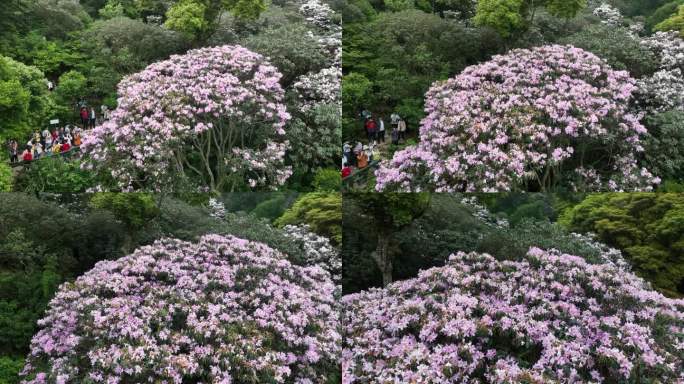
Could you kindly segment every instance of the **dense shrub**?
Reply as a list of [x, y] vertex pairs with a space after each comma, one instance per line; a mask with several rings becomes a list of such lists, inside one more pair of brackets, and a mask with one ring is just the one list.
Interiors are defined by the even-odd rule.
[[195, 380], [251, 383], [274, 382], [323, 382], [339, 376], [339, 321], [334, 287], [329, 274], [319, 267], [302, 268], [289, 263], [282, 254], [264, 245], [229, 236], [206, 235], [195, 244], [171, 239], [160, 240], [116, 261], [103, 262], [71, 284], [64, 284], [53, 300], [45, 317], [39, 323], [41, 329], [34, 338], [25, 369], [26, 383], [101, 380], [146, 381], [150, 379], [179, 383]]
[[334, 245], [338, 245], [342, 243], [342, 195], [338, 193], [317, 192], [303, 195], [279, 218], [274, 222], [278, 226], [306, 224], [310, 227], [311, 231], [328, 238], [332, 241]]
[[87, 167], [98, 173], [110, 175], [115, 179], [115, 185], [105, 187], [126, 190], [134, 189], [159, 191], [178, 184], [178, 179], [192, 179], [197, 185], [216, 191], [254, 188], [258, 186], [270, 188], [283, 184], [291, 173], [291, 168], [283, 163], [287, 144], [284, 127], [290, 117], [282, 101], [284, 94], [279, 82], [281, 74], [260, 55], [238, 46], [223, 46], [200, 49], [150, 65], [143, 71], [127, 78], [119, 84], [119, 103], [110, 120], [97, 127], [84, 137], [82, 148], [86, 155]]
[[31, 163], [25, 166], [23, 170], [17, 178], [15, 190], [27, 192], [72, 193], [81, 193], [96, 185], [96, 181], [92, 173], [81, 168], [81, 164], [80, 160], [74, 159], [69, 159], [59, 156], [52, 156]]
[[426, 95], [426, 117], [421, 124], [421, 140], [418, 145], [395, 153], [392, 160], [384, 163], [377, 172], [377, 191], [390, 190], [414, 191], [418, 190], [488, 192], [516, 189], [545, 191], [558, 188], [582, 190], [649, 190], [660, 181], [637, 163], [637, 153], [643, 150], [641, 142], [647, 131], [629, 109], [636, 83], [625, 71], [614, 71], [602, 60], [593, 54], [574, 47], [553, 45], [524, 50], [515, 50], [482, 64], [470, 67], [456, 77], [436, 84]]
[[586, 50], [595, 54], [606, 61], [613, 69], [629, 71], [631, 75], [637, 78], [652, 74], [656, 70], [658, 65], [657, 58], [653, 53], [641, 44], [638, 38], [633, 35], [625, 28], [614, 27], [603, 25], [595, 25], [588, 27], [573, 35], [561, 40], [563, 43], [575, 46]]
[[625, 382], [636, 380], [659, 382], [674, 382], [684, 379], [684, 360], [680, 353], [684, 323], [684, 301], [668, 299], [650, 289], [644, 281], [624, 269], [610, 264], [590, 265], [579, 257], [532, 247], [523, 260], [501, 262], [486, 254], [460, 253], [452, 256], [446, 266], [422, 271], [416, 278], [394, 283], [388, 287], [350, 295], [343, 297], [343, 375], [346, 383], [395, 382], [428, 382], [432, 383], [471, 382], [508, 383], [512, 382], [545, 383], [550, 381], [567, 382]]
[[0, 164], [0, 192], [9, 192], [12, 188], [13, 179], [13, 175], [11, 167], [3, 160]]
[[644, 145], [645, 149], [644, 155], [649, 166], [653, 170], [655, 174], [666, 180], [684, 180], [684, 111], [670, 110], [671, 111], [662, 112], [647, 116], [645, 122], [650, 134], [647, 138]]
[[41, 125], [51, 104], [48, 96], [47, 81], [41, 71], [34, 67], [25, 65], [10, 58], [0, 55], [0, 140], [4, 143], [6, 139], [15, 139], [21, 142], [30, 135], [35, 127]]
[[339, 192], [341, 187], [341, 174], [338, 170], [334, 169], [322, 169], [315, 173], [313, 184], [315, 191], [320, 192]]
[[588, 197], [585, 201], [566, 212], [561, 221], [567, 228], [575, 231], [595, 233], [600, 241], [620, 249], [631, 263], [636, 273], [653, 283], [655, 287], [671, 295], [684, 295], [684, 195], [671, 193], [663, 194], [633, 193], [635, 194], [599, 194]]

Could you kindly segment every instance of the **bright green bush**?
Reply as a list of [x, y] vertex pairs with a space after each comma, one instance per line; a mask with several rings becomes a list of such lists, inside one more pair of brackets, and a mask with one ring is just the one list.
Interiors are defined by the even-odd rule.
[[684, 4], [684, 0], [675, 0], [664, 4], [657, 9], [646, 19], [645, 26], [650, 32], [656, 28], [654, 27], [667, 19], [676, 13], [680, 5]]
[[0, 356], [0, 384], [19, 384], [19, 372], [23, 369], [24, 363], [24, 359], [19, 357], [15, 358], [8, 356]]
[[280, 217], [293, 203], [296, 197], [294, 194], [276, 193], [277, 194], [272, 194], [270, 198], [258, 204], [251, 213], [257, 217], [266, 219], [272, 221]]
[[15, 139], [23, 141], [35, 128], [40, 126], [51, 104], [48, 96], [47, 81], [41, 71], [34, 67], [25, 65], [10, 58], [0, 55], [0, 142], [4, 143], [6, 139]]
[[604, 193], [590, 196], [581, 203], [565, 213], [560, 220], [566, 228], [575, 231], [596, 233], [600, 240], [623, 251], [625, 255], [639, 275], [652, 282], [655, 287], [670, 295], [684, 295], [684, 195], [671, 193], [658, 194], [650, 193]]
[[333, 244], [338, 245], [342, 243], [342, 195], [339, 193], [330, 193], [320, 192], [318, 193], [311, 193], [302, 195], [282, 216], [275, 221], [275, 225], [281, 227], [290, 224], [294, 225], [301, 224], [305, 224], [309, 225], [312, 231], [320, 235], [330, 238]]
[[680, 5], [677, 10], [677, 12], [665, 20], [656, 25], [655, 29], [662, 31], [678, 31], [681, 37], [684, 38], [684, 5]]
[[322, 169], [317, 171], [314, 177], [313, 185], [315, 190], [319, 192], [339, 192], [341, 187], [341, 174], [339, 170], [333, 169]]
[[92, 196], [90, 200], [90, 205], [95, 208], [109, 211], [119, 220], [125, 224], [131, 231], [136, 231], [143, 228], [159, 215], [159, 209], [156, 203], [154, 195], [143, 193], [97, 193]]
[[89, 188], [95, 186], [95, 179], [89, 171], [81, 169], [79, 160], [70, 160], [61, 156], [52, 156], [35, 161], [24, 167], [24, 169], [17, 177], [15, 190], [19, 190], [27, 192], [75, 193], [80, 193], [84, 192]]
[[11, 167], [7, 164], [5, 159], [0, 159], [0, 192], [8, 192], [12, 189], [13, 176]]

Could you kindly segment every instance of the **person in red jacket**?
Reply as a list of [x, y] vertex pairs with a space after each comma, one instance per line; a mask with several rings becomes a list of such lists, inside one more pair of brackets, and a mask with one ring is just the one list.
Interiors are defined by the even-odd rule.
[[88, 128], [89, 120], [89, 115], [88, 110], [84, 107], [83, 106], [80, 110], [80, 115], [82, 122], [83, 128], [84, 130]]
[[374, 142], [376, 139], [377, 129], [377, 125], [373, 118], [369, 118], [366, 122], [366, 124], [365, 124], [369, 142]]
[[22, 160], [25, 162], [29, 162], [33, 160], [33, 158], [32, 151], [30, 147], [26, 147], [22, 154]]
[[61, 152], [64, 153], [69, 151], [71, 147], [68, 141], [67, 140], [63, 140], [61, 148]]

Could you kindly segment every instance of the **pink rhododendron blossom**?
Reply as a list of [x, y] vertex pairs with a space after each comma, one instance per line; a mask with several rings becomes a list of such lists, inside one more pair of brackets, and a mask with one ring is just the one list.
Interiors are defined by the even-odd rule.
[[589, 264], [583, 258], [531, 247], [525, 259], [518, 261], [500, 261], [486, 254], [457, 254], [451, 256], [446, 266], [422, 271], [417, 278], [396, 282], [385, 288], [348, 295], [343, 298], [343, 383], [349, 383], [562, 383], [645, 382], [684, 383], [684, 300], [667, 298], [652, 289], [640, 278], [615, 263]]
[[119, 106], [111, 113], [111, 119], [85, 136], [81, 147], [87, 158], [84, 166], [111, 176], [115, 188], [125, 190], [139, 189], [154, 190], [173, 182], [177, 176], [187, 176], [201, 186], [207, 186], [213, 190], [242, 188], [252, 179], [252, 187], [275, 187], [284, 183], [291, 173], [291, 169], [283, 163], [287, 147], [284, 128], [290, 117], [283, 102], [284, 92], [279, 83], [281, 74], [260, 55], [239, 46], [222, 46], [194, 50], [151, 65], [141, 72], [125, 78], [119, 85]]
[[441, 192], [505, 191], [519, 189], [546, 190], [559, 187], [581, 190], [649, 190], [660, 181], [637, 163], [637, 153], [643, 150], [640, 143], [647, 130], [629, 110], [636, 84], [626, 71], [613, 71], [603, 60], [593, 54], [574, 47], [553, 45], [529, 49], [517, 49], [484, 63], [469, 67], [456, 77], [436, 84], [426, 94], [426, 116], [421, 123], [419, 144], [399, 151], [376, 172], [378, 191], [389, 190], [413, 191], [430, 190]]
[[65, 382], [70, 383], [181, 383], [194, 382], [215, 383], [319, 383], [339, 371], [340, 338], [339, 327], [339, 306], [330, 274], [318, 266], [302, 267], [291, 264], [284, 255], [262, 244], [229, 236], [205, 235], [196, 243], [165, 239], [139, 249], [129, 256], [113, 261], [103, 261], [73, 283], [64, 284], [51, 302], [45, 317], [39, 323], [41, 330], [34, 336], [23, 374], [25, 384]]

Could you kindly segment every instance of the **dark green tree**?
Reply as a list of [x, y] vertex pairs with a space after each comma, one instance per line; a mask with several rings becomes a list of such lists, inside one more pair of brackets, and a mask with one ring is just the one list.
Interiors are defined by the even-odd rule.
[[384, 287], [393, 281], [393, 255], [390, 251], [390, 241], [395, 233], [408, 226], [415, 220], [424, 214], [429, 205], [430, 195], [426, 193], [405, 194], [401, 193], [352, 193], [344, 196], [349, 198], [351, 203], [357, 205], [362, 213], [372, 225], [376, 234], [376, 246], [372, 256], [382, 274]]

